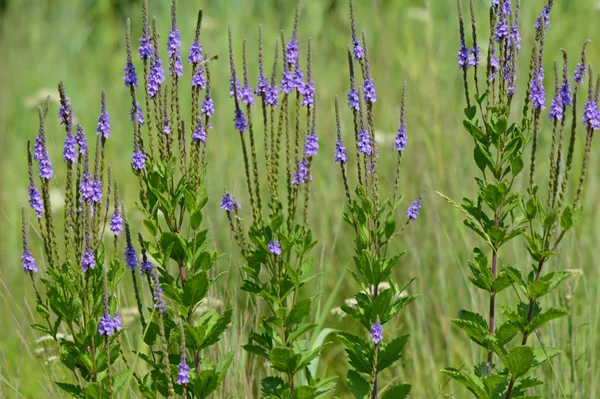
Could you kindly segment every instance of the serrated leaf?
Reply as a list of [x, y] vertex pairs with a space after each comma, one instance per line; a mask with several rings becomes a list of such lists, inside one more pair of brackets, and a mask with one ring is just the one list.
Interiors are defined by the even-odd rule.
[[532, 366], [534, 359], [534, 353], [532, 348], [528, 346], [517, 346], [510, 351], [508, 355], [506, 366], [510, 373], [514, 377], [519, 377], [524, 375], [528, 373]]
[[184, 288], [183, 297], [183, 304], [188, 307], [194, 306], [203, 299], [208, 291], [209, 287], [209, 283], [208, 276], [206, 272], [199, 272], [187, 281]]
[[529, 333], [533, 333], [537, 329], [546, 323], [552, 320], [568, 315], [569, 313], [566, 309], [551, 308], [546, 311], [539, 314], [533, 318], [527, 328]]
[[407, 397], [411, 390], [411, 385], [407, 384], [403, 384], [401, 385], [395, 386], [385, 391], [383, 396], [382, 399], [403, 399]]
[[288, 348], [280, 347], [276, 347], [271, 350], [270, 357], [270, 361], [273, 368], [279, 371], [287, 373], [293, 373], [295, 372], [300, 361], [300, 355], [295, 353], [292, 349]]
[[378, 371], [382, 371], [388, 367], [401, 358], [401, 353], [409, 338], [411, 334], [407, 334], [396, 338], [387, 344], [382, 345], [380, 352], [378, 357], [377, 366]]
[[364, 399], [370, 392], [370, 385], [359, 373], [354, 370], [350, 369], [348, 371], [346, 380], [349, 386], [351, 392], [356, 399]]
[[475, 395], [478, 399], [487, 399], [488, 397], [483, 384], [480, 378], [473, 374], [458, 370], [454, 368], [444, 368], [441, 372], [459, 383], [464, 386]]
[[312, 299], [305, 299], [296, 303], [286, 318], [286, 324], [291, 325], [297, 324], [301, 322], [310, 313], [312, 304]]

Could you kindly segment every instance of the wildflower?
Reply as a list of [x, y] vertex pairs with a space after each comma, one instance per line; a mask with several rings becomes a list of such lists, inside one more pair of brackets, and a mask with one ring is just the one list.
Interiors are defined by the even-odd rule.
[[23, 264], [23, 268], [25, 273], [34, 272], [38, 272], [38, 269], [37, 269], [35, 260], [31, 252], [27, 249], [26, 245], [25, 244], [21, 259]]
[[549, 28], [550, 22], [549, 18], [551, 10], [551, 6], [550, 5], [546, 5], [538, 16], [536, 22], [534, 26], [536, 30], [536, 31], [540, 29], [542, 24], [542, 18], [544, 22], [544, 27], [546, 31]]
[[288, 94], [293, 91], [295, 87], [294, 84], [292, 72], [288, 71], [284, 71], [282, 76], [281, 85], [281, 89], [284, 93]]
[[563, 104], [562, 99], [559, 92], [557, 95], [553, 98], [550, 109], [549, 114], [549, 118], [551, 121], [556, 120], [562, 120], [563, 116]]
[[257, 86], [255, 93], [258, 96], [266, 96], [269, 85], [268, 79], [265, 76], [262, 72], [259, 74]]
[[248, 84], [241, 88], [239, 92], [240, 99], [244, 104], [249, 105], [254, 105], [255, 101], [254, 97], [254, 93], [252, 87]]
[[372, 151], [371, 141], [369, 133], [363, 128], [358, 133], [358, 151], [361, 153], [365, 154], [366, 156], [370, 156]]
[[122, 233], [123, 229], [123, 218], [118, 209], [117, 207], [111, 217], [110, 226], [111, 231], [112, 231], [115, 236], [119, 236]]
[[497, 43], [501, 43], [503, 41], [508, 39], [509, 35], [509, 29], [507, 21], [506, 16], [504, 13], [500, 13], [498, 22], [495, 29], [494, 38]]
[[376, 96], [376, 92], [373, 80], [371, 78], [367, 77], [364, 84], [364, 96], [365, 102], [369, 103], [373, 103], [377, 100]]
[[239, 208], [239, 204], [233, 199], [229, 193], [225, 193], [222, 197], [222, 202], [221, 200], [220, 208], [225, 210], [229, 212], [233, 212], [236, 207]]
[[336, 163], [341, 163], [345, 164], [348, 160], [346, 152], [346, 149], [341, 138], [339, 136], [336, 142], [335, 156], [334, 158]]
[[203, 50], [202, 46], [196, 39], [192, 44], [190, 48], [190, 53], [188, 58], [188, 62], [191, 64], [198, 63], [202, 61], [202, 58]]
[[472, 56], [468, 61], [468, 67], [477, 67], [480, 61], [481, 61], [481, 56], [480, 47], [481, 46], [477, 45], [471, 50], [471, 54]]
[[410, 207], [407, 209], [406, 214], [409, 218], [412, 221], [416, 220], [419, 215], [419, 210], [421, 209], [422, 197], [421, 195], [417, 200], [413, 201]]
[[152, 61], [148, 78], [148, 91], [150, 98], [155, 98], [155, 97], [159, 90], [160, 85], [164, 82], [165, 78], [164, 70], [162, 61], [157, 53], [155, 54]]
[[298, 163], [297, 168], [292, 174], [292, 184], [297, 185], [301, 184], [306, 183], [308, 179], [313, 180], [311, 179], [313, 178], [308, 176], [308, 162], [305, 160], [303, 160]]
[[230, 82], [229, 89], [230, 93], [229, 98], [233, 98], [237, 92], [238, 98], [240, 97], [241, 88], [241, 84], [238, 78], [236, 76], [235, 81], [235, 89], [234, 86], [234, 82], [233, 77], [230, 78]]
[[538, 66], [537, 71], [535, 71], [530, 83], [530, 100], [534, 109], [545, 109], [545, 102], [546, 98], [543, 83], [544, 74], [541, 66]]
[[166, 303], [163, 297], [163, 290], [160, 283], [157, 272], [156, 270], [154, 273], [154, 291], [153, 295], [154, 303], [154, 308], [160, 313], [165, 313], [167, 309], [166, 308]]
[[270, 253], [275, 255], [279, 257], [280, 256], [281, 256], [282, 251], [279, 240], [271, 240], [269, 244], [268, 245], [268, 249]]
[[562, 103], [566, 106], [568, 106], [572, 105], [572, 91], [571, 87], [567, 78], [565, 77], [562, 84], [560, 88], [560, 95]]
[[114, 329], [113, 322], [109, 314], [105, 312], [105, 315], [101, 316], [98, 327], [98, 331], [100, 336], [109, 336], [114, 334]]
[[64, 125], [68, 127], [69, 131], [74, 119], [71, 105], [69, 99], [62, 97], [61, 100], [61, 105], [58, 114], [60, 122], [60, 125]]
[[378, 319], [375, 324], [372, 325], [371, 329], [371, 333], [370, 335], [374, 344], [376, 345], [380, 343], [383, 339], [383, 331], [381, 323], [380, 323]]
[[306, 140], [304, 150], [306, 156], [308, 157], [312, 157], [318, 154], [319, 144], [319, 139], [314, 130], [312, 130], [310, 134], [306, 137]]
[[461, 44], [458, 53], [458, 64], [459, 68], [466, 69], [464, 68], [468, 69], [471, 65], [469, 59], [469, 49], [463, 44]]
[[198, 87], [201, 91], [205, 88], [207, 83], [206, 80], [205, 70], [202, 68], [200, 68], [193, 77], [192, 80], [192, 87]]
[[145, 167], [146, 155], [139, 151], [135, 151], [133, 155], [132, 156], [132, 168], [137, 171], [142, 169]]
[[286, 59], [287, 63], [296, 67], [298, 66], [299, 52], [299, 45], [298, 40], [294, 37], [287, 43], [286, 50]]
[[112, 321], [113, 327], [116, 332], [120, 331], [122, 329], [121, 324], [120, 317], [119, 313], [115, 313], [115, 314]]
[[352, 42], [353, 46], [353, 50], [354, 56], [357, 61], [363, 58], [364, 56], [364, 49], [361, 45], [359, 39], [355, 38]]
[[587, 128], [594, 131], [600, 129], [600, 112], [598, 109], [598, 103], [590, 97], [588, 101], [585, 105], [584, 111], [584, 115], [583, 119], [585, 124]]
[[302, 94], [302, 92], [304, 85], [304, 76], [303, 71], [301, 68], [297, 68], [292, 74], [292, 82], [293, 88], [297, 90]]
[[201, 110], [202, 114], [207, 116], [209, 117], [213, 116], [215, 111], [214, 102], [210, 97], [209, 93], [207, 93], [207, 95], [203, 102], [201, 106]]
[[86, 272], [90, 269], [94, 269], [96, 265], [94, 254], [93, 250], [88, 246], [88, 247], [86, 251], [82, 254], [81, 262], [82, 272]]
[[147, 259], [142, 262], [140, 270], [142, 274], [152, 275], [153, 267], [151, 262]]
[[110, 116], [106, 109], [106, 99], [103, 91], [102, 100], [102, 106], [100, 114], [98, 119], [97, 134], [101, 134], [105, 140], [111, 135], [110, 128]]
[[124, 82], [127, 87], [136, 87], [138, 86], [137, 79], [137, 75], [135, 69], [135, 68], [132, 63], [131, 59], [128, 59], [126, 66], [124, 69]]
[[578, 84], [583, 84], [584, 80], [584, 77], [587, 76], [587, 67], [585, 63], [578, 63], [575, 71], [573, 80]]
[[136, 109], [132, 108], [130, 110], [130, 118], [133, 123], [134, 121], [134, 113], [137, 117], [137, 122], [139, 126], [144, 125], [144, 119], [142, 110], [139, 104], [139, 102], [136, 102]]
[[124, 255], [126, 262], [128, 268], [132, 271], [136, 269], [138, 265], [138, 261], [136, 252], [130, 240], [129, 239], [125, 249], [125, 253]]
[[310, 108], [314, 108], [314, 100], [315, 92], [314, 81], [309, 81], [311, 82], [306, 81], [308, 82], [304, 83], [302, 88], [301, 91], [300, 91], [303, 97], [302, 104], [302, 106], [306, 106]]
[[53, 175], [53, 171], [50, 159], [47, 154], [42, 158], [40, 159], [39, 164], [39, 177], [43, 179], [49, 180], [52, 176]]
[[139, 38], [140, 45], [138, 48], [138, 54], [141, 60], [144, 62], [149, 58], [152, 57], [152, 46], [150, 42], [150, 38], [151, 39], [149, 35], [145, 35]]
[[76, 151], [77, 142], [73, 136], [70, 130], [66, 133], [65, 141], [63, 151], [63, 157], [65, 161], [76, 162], [77, 156], [77, 149]]
[[406, 123], [402, 123], [402, 124], [398, 130], [397, 136], [396, 136], [394, 149], [397, 151], [404, 151], [407, 145], [407, 136], [406, 127], [407, 127]]
[[38, 219], [42, 218], [44, 210], [43, 202], [42, 202], [40, 193], [36, 186], [31, 182], [28, 190], [29, 192], [29, 203], [31, 207], [35, 212]]
[[[169, 37], [167, 42], [167, 46], [170, 60], [174, 63], [175, 69], [175, 73], [177, 76], [181, 76], [183, 72], [183, 68], [181, 59], [180, 48], [181, 46], [180, 33], [174, 22], [173, 26], [170, 32]], [[173, 76], [173, 65], [169, 66], [170, 75]]]
[[197, 142], [199, 141], [203, 143], [206, 143], [207, 134], [205, 129], [201, 122], [199, 120], [198, 126], [194, 131], [192, 135], [192, 140], [193, 142]]
[[510, 46], [514, 46], [516, 50], [516, 53], [520, 53], [519, 52], [521, 48], [521, 36], [520, 36], [518, 23], [516, 23], [512, 25], [511, 30], [511, 35]]
[[[87, 142], [83, 128], [81, 125], [77, 125], [75, 139], [79, 148], [79, 153], [84, 156], [87, 150]], [[109, 136], [105, 136], [105, 138], [107, 137]]]
[[234, 127], [242, 133], [243, 133], [247, 130], [248, 126], [248, 124], [245, 118], [243, 111], [242, 112], [239, 108], [235, 110], [235, 115], [234, 120], [235, 124]]
[[177, 383], [181, 385], [189, 383], [190, 379], [190, 375], [189, 374], [190, 368], [188, 364], [186, 363], [184, 355], [182, 355], [182, 359], [178, 367], [178, 374]]
[[360, 99], [359, 98], [359, 94], [355, 87], [352, 85], [349, 93], [348, 94], [348, 104], [351, 109], [355, 111], [359, 111], [359, 103]]
[[265, 98], [266, 104], [269, 105], [276, 107], [279, 105], [278, 100], [279, 91], [277, 86], [275, 85], [269, 85], [266, 87]]
[[94, 180], [89, 172], [84, 174], [80, 181], [80, 190], [82, 201], [85, 201], [91, 204], [94, 203], [102, 202], [102, 182]]

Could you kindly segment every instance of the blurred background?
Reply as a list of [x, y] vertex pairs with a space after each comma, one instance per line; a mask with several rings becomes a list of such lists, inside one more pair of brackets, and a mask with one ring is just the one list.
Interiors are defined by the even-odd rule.
[[[396, 282], [418, 277], [409, 290], [422, 296], [399, 316], [388, 336], [409, 332], [413, 335], [398, 366], [383, 375], [383, 382], [411, 382], [414, 398], [467, 397], [468, 393], [439, 375], [443, 366], [468, 367], [485, 357], [449, 320], [464, 308], [486, 313], [487, 300], [468, 283], [467, 264], [473, 247], [485, 245], [463, 227], [461, 215], [434, 192], [439, 191], [457, 200], [475, 193], [471, 137], [462, 129], [462, 76], [456, 65], [458, 41], [456, 2], [449, 0], [356, 0], [357, 25], [367, 33], [372, 74], [378, 91], [375, 117], [380, 156], [379, 171], [384, 194], [393, 184], [396, 155], [392, 148], [398, 121], [402, 83], [407, 81], [408, 150], [404, 153], [400, 187], [405, 196], [403, 208], [425, 191], [421, 216], [397, 241], [394, 249], [407, 251], [395, 273]], [[129, 166], [133, 135], [129, 119], [129, 94], [122, 81], [125, 52], [124, 28], [126, 18], [131, 16], [134, 39], [141, 35], [141, 4], [139, 0], [0, 0], [0, 338], [0, 398], [60, 397], [49, 381], [68, 379], [29, 325], [36, 318], [31, 284], [20, 264], [20, 207], [27, 204], [26, 141], [35, 139], [38, 123], [36, 107], [48, 94], [53, 99], [47, 128], [49, 149], [58, 177], [53, 181], [54, 212], [61, 215], [63, 129], [58, 124], [57, 83], [63, 80], [77, 120], [92, 138], [100, 108], [100, 91], [106, 89], [112, 128], [107, 155], [119, 180], [134, 231], [144, 231], [134, 204], [138, 186]], [[217, 268], [229, 271], [228, 284], [218, 288], [216, 306], [234, 305], [236, 321], [219, 349], [241, 352], [219, 397], [245, 398], [249, 361], [238, 347], [247, 341], [243, 327], [249, 317], [246, 294], [238, 290], [240, 258], [237, 246], [231, 243], [226, 217], [219, 208], [220, 195], [226, 186], [244, 204], [246, 200], [239, 140], [232, 132], [232, 102], [228, 97], [227, 24], [231, 24], [239, 58], [243, 39], [248, 38], [252, 77], [257, 75], [258, 25], [264, 25], [266, 60], [271, 60], [275, 41], [281, 29], [291, 35], [295, 0], [179, 0], [178, 18], [185, 58], [192, 40], [198, 8], [205, 10], [201, 41], [207, 53], [221, 56], [211, 70], [216, 107], [215, 126], [209, 137], [208, 187], [211, 195], [205, 220], [214, 238], [214, 246], [224, 254]], [[345, 202], [340, 175], [332, 163], [335, 138], [334, 95], [344, 103], [348, 87], [346, 47], [351, 41], [349, 10], [347, 0], [305, 0], [301, 7], [301, 53], [305, 53], [308, 36], [312, 38], [321, 152], [314, 165], [310, 224], [319, 243], [314, 252], [322, 277], [307, 295], [324, 292], [316, 317], [324, 317], [326, 328], [359, 331], [354, 322], [342, 319], [332, 311], [358, 290], [345, 269], [352, 265], [352, 230], [341, 221]], [[583, 274], [549, 297], [544, 306], [568, 306], [572, 313], [541, 332], [543, 344], [565, 350], [554, 362], [554, 370], [542, 368], [538, 376], [549, 382], [536, 393], [545, 397], [600, 398], [600, 356], [598, 267], [600, 230], [598, 212], [600, 184], [598, 167], [599, 143], [595, 142], [584, 199], [585, 217], [563, 243], [563, 253], [547, 266], [554, 269], [581, 269]], [[547, 93], [552, 96], [552, 60], [560, 60], [560, 47], [569, 52], [571, 74], [585, 39], [592, 39], [587, 60], [600, 66], [600, 3], [596, 0], [556, 0], [546, 41]], [[534, 22], [545, 0], [524, 0], [520, 19], [523, 39], [516, 107], [522, 107]], [[320, 375], [345, 375], [346, 361], [340, 344], [324, 330], [322, 338], [333, 341], [324, 353], [319, 369]], [[531, 266], [522, 240], [516, 238], [501, 254], [501, 261], [525, 271]], [[544, 116], [540, 139], [538, 180], [546, 188], [551, 126]], [[164, 48], [168, 33], [170, 0], [150, 0], [150, 15], [157, 15]], [[486, 52], [488, 0], [476, 0], [482, 48]], [[350, 143], [351, 113], [344, 106], [342, 125]], [[574, 174], [580, 171], [583, 131], [579, 132]], [[133, 305], [126, 286], [119, 298], [122, 309]], [[337, 395], [348, 397], [344, 378], [339, 379]], [[515, 300], [514, 292], [506, 290], [499, 302]], [[34, 239], [34, 253], [41, 259], [40, 243]], [[183, 79], [189, 81], [189, 68]]]

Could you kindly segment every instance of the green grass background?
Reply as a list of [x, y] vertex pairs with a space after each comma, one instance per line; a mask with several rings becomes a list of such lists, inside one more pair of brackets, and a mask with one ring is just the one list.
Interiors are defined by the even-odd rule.
[[[462, 78], [456, 66], [458, 35], [455, 0], [357, 0], [357, 22], [369, 39], [369, 52], [378, 98], [375, 109], [376, 129], [392, 138], [397, 127], [402, 83], [408, 81], [407, 112], [409, 147], [404, 156], [400, 187], [406, 206], [425, 189], [422, 216], [397, 240], [394, 249], [408, 251], [394, 276], [398, 281], [418, 277], [410, 292], [422, 294], [384, 335], [388, 337], [407, 332], [413, 334], [400, 365], [383, 376], [384, 382], [403, 381], [413, 383], [413, 398], [443, 397], [440, 391], [461, 399], [470, 395], [441, 376], [439, 370], [445, 366], [468, 367], [485, 356], [448, 320], [464, 307], [486, 313], [487, 300], [469, 285], [465, 268], [472, 248], [484, 244], [463, 227], [461, 215], [434, 193], [438, 190], [457, 200], [475, 193], [471, 138], [462, 130]], [[26, 142], [37, 135], [37, 105], [47, 93], [55, 94], [58, 81], [63, 80], [78, 120], [91, 138], [95, 130], [101, 89], [106, 89], [113, 134], [108, 142], [108, 159], [121, 183], [122, 194], [136, 230], [141, 228], [140, 214], [133, 208], [138, 186], [129, 168], [132, 138], [129, 120], [128, 92], [122, 83], [125, 17], [131, 16], [134, 37], [139, 37], [141, 18], [140, 3], [115, 0], [11, 0], [0, 16], [0, 281], [0, 398], [59, 397], [50, 380], [66, 378], [57, 363], [44, 364], [44, 359], [36, 356], [38, 334], [28, 326], [35, 317], [31, 284], [20, 266], [20, 208], [27, 200]], [[205, 11], [202, 40], [205, 51], [221, 57], [212, 71], [217, 112], [209, 141], [208, 187], [211, 193], [206, 219], [217, 249], [226, 254], [217, 267], [229, 271], [228, 284], [214, 294], [235, 305], [235, 322], [218, 351], [235, 350], [240, 351], [221, 394], [244, 399], [253, 385], [240, 344], [245, 344], [245, 325], [253, 318], [246, 294], [237, 289], [240, 256], [237, 247], [231, 244], [227, 222], [217, 203], [225, 186], [247, 205], [239, 141], [231, 129], [232, 102], [228, 98], [227, 25], [232, 24], [237, 55], [241, 56], [242, 39], [248, 38], [252, 72], [257, 72], [257, 25], [263, 24], [267, 59], [271, 61], [274, 42], [281, 28], [289, 36], [293, 22], [293, 0], [179, 0], [179, 22], [186, 59], [199, 6]], [[352, 232], [341, 220], [344, 198], [340, 176], [331, 159], [335, 139], [334, 96], [338, 94], [344, 104], [348, 88], [346, 46], [350, 40], [348, 3], [344, 0], [304, 0], [301, 9], [302, 53], [308, 37], [312, 37], [321, 152], [314, 165], [310, 222], [319, 243], [314, 253], [323, 276], [313, 290], [325, 292], [319, 313], [328, 312], [358, 290], [349, 276], [342, 276], [352, 259]], [[583, 275], [546, 299], [544, 306], [571, 306], [572, 316], [553, 323], [540, 334], [544, 344], [565, 350], [553, 363], [567, 398], [600, 398], [600, 356], [598, 267], [600, 230], [598, 212], [600, 187], [597, 156], [594, 150], [584, 197], [585, 216], [548, 268], [582, 268]], [[546, 44], [547, 82], [552, 82], [551, 61], [560, 58], [560, 47], [570, 52], [572, 73], [582, 43], [588, 38], [595, 40], [588, 48], [588, 58], [591, 63], [600, 61], [600, 4], [595, 0], [556, 0]], [[517, 108], [523, 99], [527, 66], [535, 18], [545, 1], [526, 0], [522, 10], [523, 42]], [[62, 189], [62, 147], [63, 133], [55, 116], [59, 108], [55, 101], [50, 108], [48, 144], [58, 174], [52, 185], [58, 194]], [[334, 340], [324, 353], [319, 373], [345, 375], [346, 366], [341, 345]], [[384, 190], [391, 189], [396, 158], [389, 142], [380, 146], [379, 169]], [[522, 239], [516, 239], [501, 254], [501, 261], [527, 271], [530, 264]], [[551, 130], [545, 119], [540, 137], [538, 180], [545, 188]], [[158, 16], [164, 45], [168, 32], [169, 1], [150, 0], [150, 14]], [[561, 388], [549, 367], [538, 371], [547, 384], [536, 392], [548, 398], [562, 398]], [[482, 44], [486, 42], [488, 0], [476, 0]], [[325, 327], [355, 329], [354, 323], [329, 315]], [[350, 113], [343, 108], [343, 127], [349, 142], [351, 126]], [[124, 289], [120, 294], [121, 307], [133, 305]], [[498, 300], [501, 304], [516, 299], [508, 289]], [[582, 156], [579, 147], [573, 171], [579, 173]], [[337, 394], [347, 397], [342, 377]], [[324, 302], [332, 291], [335, 295], [329, 306]], [[33, 248], [40, 259], [39, 242]]]

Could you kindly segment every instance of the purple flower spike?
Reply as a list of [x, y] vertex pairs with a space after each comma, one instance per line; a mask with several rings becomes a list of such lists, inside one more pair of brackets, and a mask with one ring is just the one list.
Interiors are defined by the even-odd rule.
[[98, 327], [98, 331], [100, 336], [110, 336], [114, 333], [114, 329], [112, 320], [109, 314], [108, 313], [103, 316], [100, 319]]
[[140, 270], [142, 274], [147, 274], [149, 277], [152, 273], [153, 269], [152, 263], [148, 260], [144, 260], [141, 265], [141, 266]]
[[75, 139], [79, 148], [79, 152], [82, 156], [86, 154], [87, 148], [87, 142], [83, 128], [81, 125], [77, 125]]
[[31, 207], [35, 212], [38, 219], [42, 218], [44, 210], [43, 203], [41, 199], [40, 191], [33, 184], [29, 186], [29, 203]]
[[133, 107], [130, 110], [130, 118], [133, 123], [134, 119], [134, 114], [138, 115], [137, 116], [137, 122], [140, 126], [144, 125], [144, 119], [142, 110], [139, 104], [139, 102], [136, 102], [136, 108], [135, 112]]
[[472, 57], [468, 60], [468, 67], [477, 67], [481, 61], [481, 57], [480, 46], [478, 45], [472, 49], [470, 53], [471, 53]]
[[202, 57], [203, 51], [202, 45], [198, 42], [196, 41], [195, 40], [190, 48], [190, 53], [188, 58], [188, 62], [191, 64], [198, 63], [202, 61]]
[[[181, 76], [183, 72], [183, 68], [181, 59], [180, 48], [181, 47], [180, 32], [174, 25], [170, 32], [169, 37], [167, 42], [167, 46], [170, 60], [174, 59], [175, 63], [175, 72], [177, 76]], [[172, 65], [170, 65], [169, 69], [171, 77], [173, 74]]]
[[239, 202], [238, 204], [229, 193], [225, 193], [222, 197], [222, 200], [220, 204], [220, 208], [225, 210], [229, 212], [233, 212], [236, 208], [240, 208]]
[[563, 79], [563, 83], [560, 88], [560, 95], [562, 102], [565, 106], [569, 106], [572, 105], [572, 91], [571, 87], [567, 78]]
[[166, 307], [166, 303], [163, 297], [163, 290], [160, 283], [157, 273], [155, 271], [154, 276], [154, 291], [153, 295], [154, 301], [154, 308], [160, 313], [165, 313], [167, 309]]
[[40, 159], [39, 164], [39, 177], [43, 179], [50, 180], [53, 174], [53, 171], [50, 159], [46, 154], [44, 157]]
[[397, 136], [395, 140], [395, 144], [394, 149], [397, 151], [404, 151], [407, 145], [407, 134], [406, 130], [407, 126], [404, 122], [401, 127], [398, 130]]
[[419, 210], [421, 209], [422, 197], [421, 195], [417, 200], [413, 201], [410, 207], [407, 209], [406, 214], [409, 218], [412, 221], [416, 220], [419, 215]]
[[236, 76], [235, 83], [235, 92], [234, 90], [234, 86], [233, 77], [230, 78], [230, 82], [229, 89], [230, 93], [229, 97], [232, 98], [233, 98], [237, 91], [237, 95], [239, 99], [240, 98], [241, 92], [241, 84], [238, 78]]
[[128, 243], [125, 249], [125, 253], [124, 255], [126, 262], [128, 268], [132, 271], [134, 271], [138, 266], [138, 261], [136, 252], [134, 248], [131, 243]]
[[288, 71], [284, 71], [282, 76], [281, 85], [281, 89], [284, 93], [288, 94], [292, 92], [295, 88], [294, 83], [292, 72]]
[[501, 43], [503, 41], [508, 39], [509, 35], [509, 29], [507, 21], [505, 15], [502, 13], [500, 13], [500, 18], [497, 23], [495, 30], [494, 38], [497, 43]]
[[184, 356], [182, 356], [182, 359], [178, 367], [178, 373], [177, 384], [182, 385], [189, 383], [190, 379], [190, 375], [189, 374], [190, 368], [188, 364], [186, 362]]
[[299, 67], [293, 72], [292, 77], [292, 86], [302, 94], [302, 92], [304, 85], [304, 77], [303, 70]]
[[319, 146], [319, 139], [315, 132], [311, 130], [311, 132], [306, 138], [306, 140], [304, 150], [305, 156], [310, 157], [312, 157], [318, 154]]
[[148, 59], [152, 57], [152, 46], [150, 42], [151, 39], [149, 35], [146, 35], [139, 38], [140, 45], [138, 49], [138, 54], [141, 60], [144, 62]]
[[352, 42], [353, 46], [353, 50], [354, 56], [357, 61], [363, 58], [364, 56], [364, 49], [361, 45], [359, 39], [354, 39]]
[[598, 109], [598, 105], [591, 97], [585, 105], [583, 119], [587, 128], [594, 131], [598, 130], [600, 127], [600, 112]]
[[538, 16], [536, 22], [534, 26], [536, 30], [539, 30], [541, 26], [542, 21], [542, 17], [545, 21], [544, 28], [546, 30], [549, 28], [550, 22], [549, 18], [551, 10], [551, 9], [550, 5], [546, 5]]
[[369, 133], [364, 129], [361, 129], [358, 134], [358, 151], [361, 153], [365, 154], [366, 156], [370, 156], [372, 151], [371, 141]]
[[279, 106], [278, 99], [279, 91], [277, 86], [275, 85], [268, 85], [266, 89], [265, 98], [266, 104], [269, 105], [276, 107]]
[[297, 185], [299, 185], [307, 182], [307, 180], [312, 180], [312, 176], [308, 177], [308, 162], [305, 160], [303, 160], [298, 163], [297, 169], [292, 174], [292, 184]]
[[342, 140], [339, 137], [336, 143], [335, 156], [334, 158], [336, 163], [341, 163], [345, 164], [348, 160], [345, 147]]
[[543, 84], [544, 73], [542, 68], [539, 65], [537, 70], [534, 74], [530, 83], [530, 100], [534, 109], [538, 109], [545, 110], [545, 102], [546, 98], [545, 91]]
[[368, 78], [367, 79], [364, 84], [364, 94], [365, 102], [370, 103], [375, 103], [377, 100], [375, 86], [373, 80], [374, 79]]
[[162, 61], [157, 54], [153, 59], [151, 64], [150, 71], [148, 78], [148, 91], [151, 98], [155, 98], [156, 94], [158, 93], [159, 87], [164, 81], [165, 77], [163, 65]]
[[110, 128], [110, 116], [106, 109], [106, 104], [107, 103], [103, 102], [101, 111], [98, 119], [97, 134], [101, 134], [104, 139], [107, 139], [111, 135]]
[[359, 98], [359, 94], [355, 87], [351, 87], [351, 89], [349, 93], [348, 94], [348, 104], [351, 109], [355, 111], [359, 111], [359, 103], [360, 99]]
[[137, 79], [137, 75], [135, 69], [130, 59], [125, 66], [124, 71], [124, 82], [127, 87], [136, 87], [138, 86]]
[[458, 53], [458, 64], [459, 68], [466, 68], [468, 69], [471, 65], [470, 61], [469, 60], [469, 49], [463, 44], [461, 44]]
[[206, 97], [203, 101], [201, 108], [201, 110], [202, 114], [211, 117], [214, 115], [215, 109], [214, 102], [210, 97]]
[[257, 88], [256, 89], [255, 94], [258, 96], [266, 96], [267, 91], [269, 87], [269, 82], [267, 78], [265, 77], [263, 73], [261, 73], [258, 78]]
[[374, 344], [377, 345], [383, 340], [383, 329], [381, 324], [378, 319], [378, 321], [374, 324], [372, 325], [371, 329], [371, 333], [370, 335]]
[[111, 218], [110, 224], [110, 228], [114, 235], [118, 236], [122, 233], [123, 229], [123, 218], [118, 209], [116, 209]]
[[203, 69], [201, 67], [193, 77], [192, 80], [192, 87], [197, 87], [201, 90], [205, 90], [203, 89], [205, 88], [207, 83], [206, 79], [205, 70]]
[[310, 81], [303, 84], [303, 89], [302, 87], [301, 93], [303, 97], [302, 104], [302, 106], [306, 106], [310, 108], [314, 108], [315, 92], [314, 81]]
[[77, 149], [76, 151], [77, 142], [70, 131], [68, 131], [65, 140], [63, 152], [63, 157], [65, 161], [70, 161], [74, 163], [77, 159]]
[[242, 133], [243, 133], [247, 130], [248, 126], [244, 113], [239, 108], [235, 110], [235, 115], [234, 120], [235, 124], [234, 127]]
[[578, 63], [575, 71], [573, 80], [578, 84], [583, 84], [584, 81], [584, 77], [587, 76], [587, 68], [586, 64], [582, 63]]
[[299, 44], [297, 39], [296, 38], [292, 38], [287, 44], [286, 49], [286, 60], [289, 64], [294, 66], [297, 67], [299, 63], [298, 64], [299, 52]]
[[207, 135], [206, 130], [203, 125], [200, 122], [195, 130], [192, 135], [192, 141], [195, 142], [199, 142], [206, 143], [206, 141]]
[[282, 250], [280, 244], [281, 243], [277, 240], [271, 240], [269, 244], [268, 245], [268, 249], [270, 253], [276, 256], [281, 256]]
[[239, 93], [240, 99], [244, 104], [249, 105], [254, 105], [255, 102], [253, 89], [250, 85], [246, 85], [240, 89]]
[[82, 272], [86, 272], [90, 269], [94, 269], [96, 265], [94, 254], [94, 253], [89, 247], [82, 255], [81, 262]]
[[549, 113], [549, 118], [551, 121], [558, 120], [562, 120], [563, 116], [563, 105], [562, 100], [558, 92], [557, 95], [552, 101]]
[[137, 171], [138, 170], [144, 169], [145, 165], [146, 157], [143, 153], [139, 151], [135, 151], [132, 157], [132, 168]]
[[31, 252], [27, 250], [22, 251], [22, 256], [21, 258], [23, 266], [24, 272], [27, 273], [34, 272], [38, 272], [38, 270], [36, 266], [36, 262]]
[[121, 331], [122, 328], [121, 325], [120, 317], [118, 313], [115, 313], [115, 315], [112, 322], [115, 332]]

